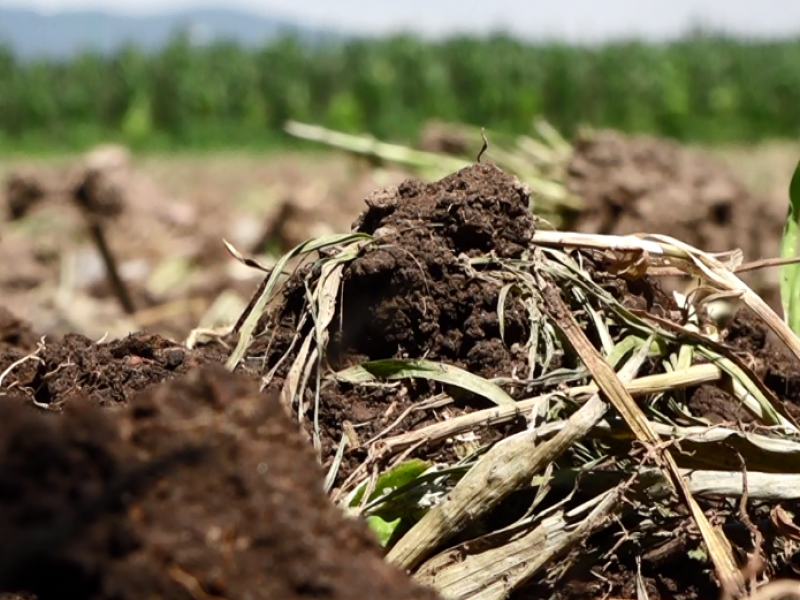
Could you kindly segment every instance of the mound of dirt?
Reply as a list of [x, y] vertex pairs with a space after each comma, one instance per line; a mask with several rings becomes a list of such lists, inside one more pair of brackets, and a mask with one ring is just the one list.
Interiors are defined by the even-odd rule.
[[[343, 267], [340, 313], [334, 316], [327, 357], [334, 371], [372, 360], [395, 358], [429, 359], [460, 367], [486, 378], [529, 375], [528, 354], [522, 349], [530, 333], [530, 317], [521, 301], [510, 293], [505, 302], [505, 328], [501, 338], [497, 306], [501, 286], [482, 270], [471, 268], [467, 258], [494, 256], [505, 259], [518, 259], [528, 255], [535, 225], [528, 211], [528, 192], [517, 180], [489, 164], [477, 164], [428, 185], [414, 180], [372, 194], [352, 230], [372, 234], [374, 241]], [[311, 381], [302, 394], [301, 420], [311, 433], [317, 405], [323, 465], [330, 465], [344, 431], [352, 444], [346, 451], [335, 484], [339, 485], [367, 460], [373, 439], [390, 429], [392, 436], [485, 407], [475, 396], [456, 396], [434, 410], [421, 409], [418, 402], [456, 391], [418, 377], [387, 385], [354, 385], [334, 379], [322, 380], [318, 402]], [[734, 322], [727, 343], [745, 363], [753, 366], [768, 388], [797, 416], [800, 405], [800, 374], [795, 360], [768, 338], [763, 325], [744, 312]], [[299, 343], [290, 349], [307, 296], [304, 278], [313, 274], [306, 270], [288, 282], [282, 302], [261, 322], [266, 334], [251, 347], [251, 355], [263, 352], [262, 340], [270, 339], [264, 369], [279, 368], [270, 388], [277, 389], [284, 385], [292, 359], [277, 363], [286, 352], [295, 357]], [[595, 281], [628, 306], [669, 319], [677, 307], [654, 280], [623, 281], [591, 266], [592, 258], [584, 254], [585, 265]], [[715, 588], [708, 576], [685, 578], [688, 561], [676, 558], [674, 569], [661, 572], [655, 559], [643, 565], [644, 578], [657, 597], [673, 597], [682, 590], [687, 598], [706, 595]], [[736, 399], [710, 384], [686, 391], [692, 414], [716, 422], [739, 423], [746, 415]], [[599, 589], [589, 572], [577, 573], [557, 597], [569, 598], [595, 597], [608, 591]], [[630, 593], [636, 557], [632, 553], [606, 572], [616, 593]], [[522, 414], [516, 421], [471, 430], [483, 446], [528, 426]], [[457, 451], [450, 441], [428, 443], [410, 454], [432, 461], [452, 461]], [[506, 391], [516, 398], [535, 395], [531, 388], [506, 386]], [[519, 599], [554, 593], [534, 588], [514, 594]], [[514, 509], [491, 517], [505, 524]], [[655, 590], [671, 590], [671, 594], [655, 594]], [[576, 364], [552, 364], [573, 369]]]
[[[62, 339], [46, 340], [44, 347], [36, 356], [17, 366], [4, 380], [4, 387], [15, 389], [18, 394], [42, 407], [57, 409], [73, 399], [86, 398], [99, 405], [109, 406], [127, 402], [137, 391], [193, 370], [204, 364], [224, 361], [224, 348], [218, 344], [192, 350], [154, 334], [137, 333], [122, 339], [98, 344], [79, 334], [69, 334]], [[36, 341], [31, 339], [30, 330], [9, 315], [9, 320], [0, 320], [0, 332], [5, 338], [14, 342], [7, 345], [0, 343], [0, 373], [26, 356]]]
[[[367, 361], [394, 358], [420, 358], [447, 363], [488, 379], [516, 372], [523, 379], [529, 375], [528, 351], [523, 348], [530, 334], [530, 318], [523, 300], [510, 293], [504, 303], [504, 329], [502, 337], [497, 305], [501, 286], [476, 274], [466, 259], [489, 256], [515, 260], [528, 252], [535, 227], [529, 209], [529, 193], [518, 179], [489, 164], [476, 164], [429, 185], [413, 179], [375, 193], [366, 199], [367, 207], [352, 228], [373, 235], [375, 241], [343, 269], [342, 315], [335, 317], [327, 354], [332, 367], [337, 370]], [[325, 381], [320, 390], [319, 415], [323, 462], [331, 460], [347, 422], [355, 425], [362, 443], [382, 431], [406, 410], [412, 410], [417, 400], [439, 393], [442, 387], [422, 379], [413, 379], [398, 387], [367, 388], [336, 381]], [[272, 343], [265, 363], [272, 368], [288, 348], [298, 324], [307, 293], [300, 277], [289, 283], [283, 303], [261, 323]], [[634, 298], [637, 307], [647, 310], [655, 304], [652, 289], [613, 281], [622, 287], [613, 292]], [[431, 414], [423, 410], [405, 418], [393, 434], [431, 424]], [[517, 423], [484, 430], [480, 440], [488, 443], [524, 426], [524, 418]], [[473, 397], [456, 401], [446, 412], [454, 416], [472, 408], [489, 406], [485, 399]], [[341, 482], [364, 458], [360, 450], [348, 452], [336, 482]], [[305, 390], [305, 423], [311, 423], [316, 403], [312, 389]], [[280, 388], [291, 361], [284, 361], [271, 385]], [[527, 391], [521, 386], [510, 394], [521, 397]]]
[[30, 324], [26, 323], [4, 308], [0, 307], [0, 357], [2, 357], [4, 352], [8, 350], [15, 349], [21, 351], [29, 351], [35, 348], [37, 339]]
[[6, 201], [9, 220], [14, 220], [22, 218], [33, 206], [45, 197], [46, 193], [46, 187], [36, 173], [29, 171], [21, 171], [10, 175], [6, 183]]
[[[567, 188], [585, 200], [586, 208], [568, 228], [590, 233], [609, 234], [654, 233], [666, 234], [705, 251], [718, 252], [741, 248], [747, 261], [778, 256], [784, 214], [776, 214], [775, 203], [751, 194], [745, 185], [728, 167], [701, 151], [667, 140], [641, 135], [627, 136], [615, 131], [601, 130], [575, 140], [574, 154], [568, 167]], [[775, 282], [776, 270], [770, 272], [747, 274], [741, 278], [758, 291], [769, 290], [769, 304], [776, 308]]]
[[[395, 189], [383, 190], [367, 199], [368, 208], [354, 225], [356, 231], [372, 234], [378, 238], [377, 248], [369, 250], [350, 264], [344, 280], [344, 321], [341, 345], [348, 352], [372, 359], [428, 356], [448, 359], [484, 376], [491, 376], [515, 360], [500, 343], [496, 290], [494, 285], [471, 276], [467, 258], [490, 255], [500, 258], [519, 258], [528, 248], [534, 228], [532, 218], [527, 208], [528, 193], [517, 179], [490, 165], [478, 165], [427, 185], [411, 179]], [[507, 345], [523, 341], [526, 333], [526, 319], [519, 306], [513, 306], [508, 315]]]
[[347, 520], [327, 499], [321, 486], [323, 474], [312, 452], [275, 397], [258, 394], [255, 386], [218, 366], [194, 371], [187, 377], [137, 396], [116, 418], [86, 401], [73, 401], [59, 417], [45, 416], [15, 402], [0, 404], [0, 526], [4, 541], [0, 557], [0, 591], [33, 593], [37, 599], [164, 598], [379, 598], [383, 600], [435, 600], [436, 594], [411, 582], [406, 575], [384, 563], [373, 536], [363, 523]]
[[[490, 165], [475, 165], [429, 185], [413, 180], [374, 194], [366, 200], [368, 207], [355, 224], [354, 230], [373, 234], [378, 241], [344, 269], [342, 329], [331, 336], [330, 359], [336, 369], [369, 360], [392, 358], [425, 358], [461, 367], [484, 377], [526, 369], [527, 355], [521, 348], [530, 330], [523, 302], [509, 297], [505, 309], [505, 345], [501, 340], [497, 311], [498, 291], [496, 285], [473, 276], [465, 258], [494, 254], [501, 258], [518, 258], [526, 251], [534, 229], [525, 188], [515, 178]], [[335, 450], [345, 420], [358, 425], [362, 442], [381, 431], [422, 396], [436, 393], [437, 387], [423, 380], [416, 380], [399, 389], [373, 389], [365, 395], [365, 389], [335, 382], [324, 389], [320, 412], [323, 456], [328, 459]], [[401, 428], [411, 428], [428, 423], [430, 416], [423, 412], [404, 421]], [[364, 457], [354, 452], [340, 472], [340, 480]], [[288, 298], [288, 307], [298, 306], [294, 294]], [[487, 432], [487, 439], [492, 439], [498, 432]]]

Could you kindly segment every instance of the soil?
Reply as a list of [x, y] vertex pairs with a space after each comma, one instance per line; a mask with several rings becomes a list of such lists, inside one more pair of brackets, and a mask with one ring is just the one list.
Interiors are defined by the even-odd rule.
[[[209, 362], [220, 362], [225, 355], [222, 346], [215, 344], [192, 350], [154, 334], [140, 333], [109, 342], [96, 343], [79, 334], [70, 334], [52, 343], [46, 340], [43, 349], [34, 358], [20, 364], [9, 375], [4, 385], [42, 408], [57, 409], [74, 398], [85, 398], [101, 406], [111, 406], [127, 402], [134, 393], [151, 385], [194, 370]], [[28, 351], [13, 347], [0, 353], [0, 373], [28, 355]]]
[[[658, 233], [670, 236], [708, 252], [721, 252], [741, 248], [745, 262], [778, 256], [786, 203], [775, 203], [770, 197], [753, 194], [731, 168], [707, 153], [666, 140], [644, 135], [627, 136], [612, 130], [600, 130], [574, 140], [574, 154], [568, 167], [567, 188], [586, 201], [586, 208], [567, 229], [604, 234]], [[769, 271], [743, 274], [742, 279], [763, 296], [773, 308], [780, 308], [777, 290], [777, 269]]]
[[37, 339], [30, 324], [21, 320], [4, 308], [0, 307], [0, 357], [6, 351], [13, 349], [24, 351], [29, 351], [35, 348]]
[[[277, 396], [298, 348], [291, 349], [307, 293], [300, 277], [295, 276], [261, 323], [261, 332], [234, 376], [221, 367], [236, 339], [230, 335], [192, 348], [148, 330], [99, 342], [74, 332], [61, 337], [37, 322], [32, 327], [12, 313], [0, 310], [0, 373], [4, 373], [0, 414], [0, 525], [6, 550], [0, 549], [0, 593], [32, 594], [34, 598], [307, 598], [435, 598], [381, 560], [381, 551], [363, 522], [346, 520], [328, 501], [320, 483], [349, 424], [362, 447], [347, 451], [334, 485], [339, 486], [366, 457], [366, 443], [404, 415], [391, 432], [396, 434], [487, 406], [486, 400], [420, 379], [373, 388], [324, 379], [319, 394], [320, 466], [310, 445], [316, 401], [312, 383], [305, 389], [299, 428], [295, 406], [290, 420]], [[499, 285], [473, 272], [465, 259], [481, 256], [514, 259], [525, 255], [534, 230], [526, 188], [491, 164], [477, 164], [429, 185], [411, 179], [370, 194], [352, 230], [370, 233], [376, 240], [344, 267], [340, 312], [334, 316], [326, 366], [338, 370], [368, 360], [411, 357], [445, 362], [484, 377], [528, 375], [528, 355], [522, 348], [530, 335], [527, 308], [513, 293], [506, 300], [503, 339], [497, 311]], [[724, 339], [796, 417], [800, 417], [800, 368], [752, 315], [743, 310]], [[573, 600], [604, 595], [632, 598], [636, 553], [622, 546], [601, 590], [589, 569], [614, 542], [602, 537], [589, 542], [555, 597]], [[642, 561], [650, 597], [699, 598], [715, 592], [709, 577], [682, 551], [664, 567], [657, 561]], [[628, 306], [666, 316], [675, 308], [656, 282], [626, 282], [596, 271], [596, 280]], [[748, 421], [730, 397], [714, 386], [702, 386], [688, 394], [691, 411], [716, 423]], [[723, 225], [711, 223], [692, 233], [686, 222], [662, 220], [665, 232], [708, 249], [691, 235], [712, 237]], [[488, 443], [520, 430], [527, 424], [522, 414], [516, 422], [479, 429], [477, 443]], [[624, 210], [637, 215], [666, 184], [654, 176]], [[412, 454], [432, 461], [453, 459], [457, 450], [448, 442], [416, 448]], [[539, 581], [513, 598], [551, 597], [555, 591]], [[434, 410], [413, 410], [419, 400], [441, 393], [453, 395]], [[258, 392], [261, 376], [275, 367], [277, 372], [263, 393]], [[754, 230], [737, 218], [727, 222], [745, 236]], [[126, 218], [146, 220], [131, 203], [125, 203]], [[700, 175], [680, 177], [702, 191]], [[516, 399], [533, 393], [521, 387], [508, 389]], [[601, 151], [585, 172], [607, 161]], [[574, 366], [558, 355], [551, 368]], [[674, 155], [658, 169], [674, 172]], [[743, 196], [736, 196], [728, 208], [739, 211]], [[238, 283], [250, 293], [256, 287], [252, 280]], [[706, 192], [719, 203], [730, 194]], [[44, 210], [39, 201], [30, 211]]]
[[[526, 249], [534, 229], [529, 211], [527, 193], [517, 180], [491, 165], [476, 165], [429, 185], [411, 179], [398, 186], [377, 192], [366, 199], [368, 207], [354, 225], [353, 230], [375, 235], [377, 242], [345, 267], [343, 277], [342, 314], [333, 318], [342, 325], [333, 331], [327, 357], [336, 371], [369, 360], [396, 358], [424, 358], [445, 362], [487, 378], [527, 370], [527, 353], [521, 349], [529, 333], [527, 313], [522, 301], [509, 295], [505, 310], [505, 344], [501, 339], [497, 311], [498, 285], [471, 275], [465, 258], [491, 254], [499, 258], [519, 258]], [[368, 388], [330, 381], [321, 387], [320, 414], [323, 464], [333, 457], [345, 420], [355, 425], [362, 442], [379, 433], [421, 397], [441, 392], [441, 386], [420, 380], [394, 388]], [[297, 326], [304, 299], [304, 288], [290, 286], [284, 304], [277, 309], [273, 322], [282, 324], [285, 341]], [[461, 398], [445, 411], [455, 416], [470, 408], [486, 408], [485, 400]], [[394, 433], [431, 423], [434, 416], [422, 412], [405, 419]], [[364, 458], [358, 455], [350, 456], [339, 473], [339, 482]], [[307, 424], [313, 420], [314, 394], [306, 390]], [[273, 344], [273, 354], [267, 358], [267, 368], [273, 365], [286, 345]], [[507, 433], [508, 428], [500, 428], [486, 438]], [[290, 361], [286, 361], [280, 374], [284, 376]]]
[[[183, 341], [200, 322], [205, 328], [232, 325], [262, 273], [233, 262], [222, 241], [223, 237], [245, 255], [256, 255], [264, 265], [309, 237], [346, 230], [363, 207], [363, 197], [374, 189], [402, 181], [405, 176], [396, 169], [367, 170], [339, 156], [300, 157], [287, 153], [280, 156], [132, 157], [122, 147], [99, 147], [83, 156], [44, 161], [3, 162], [0, 171], [6, 187], [0, 194], [0, 262], [15, 265], [15, 269], [0, 269], [0, 291], [4, 307], [37, 326], [40, 332], [59, 336], [77, 331], [94, 339], [123, 336], [132, 331], [146, 330]], [[134, 301], [135, 314], [126, 314], [106, 280], [106, 268], [91, 235], [86, 213], [100, 220], [106, 241]]]
[[[796, 420], [800, 417], [800, 369], [794, 356], [773, 333], [768, 331], [757, 316], [750, 309], [743, 307], [732, 323], [725, 337], [725, 342], [782, 402], [787, 412]], [[702, 416], [715, 424], [724, 423], [730, 424], [751, 423], [755, 420], [735, 398], [714, 385], [702, 385], [689, 396], [689, 407], [694, 414]]]
[[323, 475], [312, 451], [275, 396], [259, 394], [255, 384], [216, 365], [195, 370], [185, 377], [133, 396], [123, 410], [113, 413], [100, 409], [88, 398], [73, 398], [59, 417], [35, 412], [20, 402], [4, 402], [0, 407], [0, 490], [0, 526], [4, 541], [0, 559], [0, 588], [8, 593], [23, 590], [41, 600], [60, 598], [283, 598], [364, 598], [433, 600], [437, 595], [412, 583], [406, 575], [384, 563], [374, 537], [362, 522], [348, 520], [328, 501], [320, 485]]

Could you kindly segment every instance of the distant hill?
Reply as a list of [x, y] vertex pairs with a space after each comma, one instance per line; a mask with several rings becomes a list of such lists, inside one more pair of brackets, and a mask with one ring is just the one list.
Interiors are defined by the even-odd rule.
[[135, 17], [97, 11], [80, 11], [43, 14], [29, 10], [0, 8], [0, 44], [9, 44], [17, 56], [25, 59], [45, 57], [56, 58], [67, 58], [83, 50], [89, 49], [103, 53], [112, 52], [129, 42], [149, 51], [160, 49], [178, 30], [187, 30], [198, 44], [218, 39], [233, 40], [245, 46], [261, 45], [278, 35], [292, 33], [311, 41], [334, 37], [331, 33], [300, 26], [294, 23], [239, 11], [224, 9], [195, 9], [159, 15]]

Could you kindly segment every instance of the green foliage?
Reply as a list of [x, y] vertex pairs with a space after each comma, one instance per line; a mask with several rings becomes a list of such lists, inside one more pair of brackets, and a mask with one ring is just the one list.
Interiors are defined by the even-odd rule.
[[[792, 259], [796, 257], [798, 252], [798, 238], [800, 234], [800, 163], [795, 171], [789, 187], [789, 205], [782, 238], [781, 251], [781, 258]], [[795, 263], [782, 266], [781, 271], [781, 294], [785, 321], [796, 334], [800, 335], [800, 264]]]
[[[412, 493], [406, 504], [402, 500], [402, 494], [399, 501], [391, 502], [377, 507], [374, 514], [368, 514], [365, 518], [368, 525], [376, 536], [381, 546], [387, 547], [411, 526], [417, 519], [421, 511], [419, 507], [415, 506], [419, 498]], [[368, 501], [372, 502], [391, 494], [414, 486], [414, 482], [429, 469], [430, 464], [420, 459], [411, 459], [397, 465], [380, 476]], [[366, 483], [357, 489], [356, 493], [351, 497], [347, 505], [351, 509], [357, 507], [362, 500], [366, 487]]]
[[[376, 483], [375, 488], [369, 498], [370, 501], [374, 500], [383, 495], [389, 490], [396, 489], [409, 484], [425, 472], [430, 466], [429, 462], [414, 458], [401, 463], [381, 475]], [[358, 506], [362, 500], [366, 485], [360, 487], [350, 500], [348, 506], [351, 508]]]
[[148, 55], [130, 46], [109, 57], [86, 53], [68, 61], [22, 61], [0, 46], [0, 139], [5, 146], [18, 147], [32, 138], [50, 146], [75, 146], [104, 138], [121, 139], [136, 146], [167, 145], [177, 147], [262, 145], [282, 139], [281, 126], [289, 118], [410, 143], [422, 122], [433, 117], [511, 132], [528, 130], [533, 116], [540, 114], [569, 136], [581, 123], [659, 134], [687, 141], [731, 142], [795, 136], [800, 132], [800, 38], [766, 42], [697, 35], [664, 45], [624, 42], [595, 46], [573, 46], [557, 43], [528, 44], [500, 35], [488, 38], [457, 37], [432, 43], [407, 36], [357, 40], [327, 45], [307, 45], [287, 36], [259, 49], [247, 50], [228, 42], [193, 47], [187, 35], [178, 35], [158, 53]]

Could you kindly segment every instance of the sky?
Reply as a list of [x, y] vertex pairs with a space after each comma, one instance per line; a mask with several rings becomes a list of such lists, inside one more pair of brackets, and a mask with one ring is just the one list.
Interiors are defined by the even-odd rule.
[[[427, 35], [439, 35], [465, 32], [482, 33], [500, 29], [526, 37], [553, 37], [576, 40], [595, 41], [622, 36], [661, 39], [679, 35], [694, 24], [701, 24], [734, 33], [759, 37], [800, 33], [800, 1], [794, 0], [400, 0], [204, 0], [202, 6], [228, 6], [285, 18], [314, 26], [332, 27], [343, 31], [377, 34], [401, 30]], [[63, 10], [92, 8], [131, 14], [142, 14], [198, 7], [198, 3], [185, 0], [21, 0], [0, 0], [0, 6], [34, 8], [49, 12]]]

